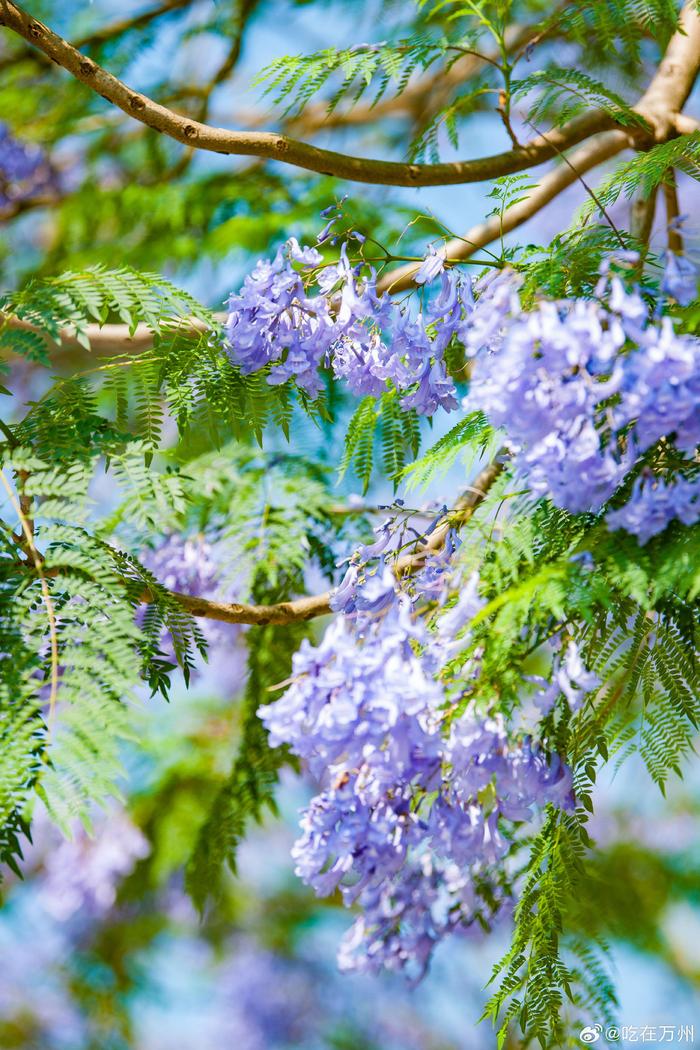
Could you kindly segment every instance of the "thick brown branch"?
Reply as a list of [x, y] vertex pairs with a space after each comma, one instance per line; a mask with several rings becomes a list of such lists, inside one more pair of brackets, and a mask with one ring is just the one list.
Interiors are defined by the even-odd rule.
[[683, 117], [679, 122], [678, 118], [692, 90], [700, 69], [700, 11], [695, 0], [688, 0], [682, 8], [679, 21], [679, 30], [671, 37], [663, 58], [648, 88], [635, 108], [645, 116], [654, 129], [654, 136], [657, 142], [662, 142], [677, 133], [686, 133], [688, 128]]
[[[153, 346], [154, 334], [152, 329], [144, 323], [139, 323], [133, 332], [127, 324], [88, 324], [83, 331], [88, 335], [91, 352], [101, 355], [136, 354], [147, 351]], [[0, 329], [4, 325], [16, 330], [33, 332], [43, 336], [50, 352], [60, 351], [70, 354], [74, 353], [85, 359], [85, 347], [76, 337], [73, 330], [66, 328], [60, 332], [60, 344], [51, 339], [45, 331], [32, 323], [10, 316], [0, 315]], [[188, 332], [197, 333], [207, 331], [204, 323], [194, 318], [181, 322]], [[223, 324], [226, 317], [225, 313], [214, 315]]]
[[[271, 605], [251, 605], [232, 603], [221, 603], [176, 592], [172, 596], [193, 616], [225, 622], [261, 626], [272, 624], [280, 625], [305, 621], [329, 614], [331, 610], [329, 602], [331, 591]], [[148, 602], [151, 596], [149, 592], [145, 592], [142, 600]]]
[[[658, 187], [654, 186], [650, 192], [639, 191], [632, 201], [630, 208], [630, 232], [647, 250], [653, 227], [656, 209]], [[642, 265], [646, 250], [639, 259]]]
[[[662, 129], [668, 135], [688, 133], [696, 128], [698, 122], [679, 112], [686, 100], [700, 68], [700, 17], [691, 2], [681, 12], [682, 31], [673, 36], [657, 73], [636, 108], [652, 121], [656, 137]], [[597, 134], [581, 149], [570, 155], [567, 163], [545, 176], [525, 201], [506, 211], [502, 232], [509, 232], [533, 216], [579, 176], [633, 143], [630, 132], [619, 130]], [[89, 325], [87, 331], [93, 351], [105, 354], [142, 351], [152, 346], [152, 332], [142, 324], [131, 336], [124, 325]], [[492, 219], [475, 227], [462, 238], [456, 238], [448, 244], [448, 257], [453, 263], [468, 258], [476, 249], [485, 246], [501, 234], [501, 219]], [[379, 285], [380, 290], [400, 291], [410, 286], [417, 264], [408, 264], [384, 274]], [[9, 0], [0, 0], [0, 22], [10, 9], [28, 25], [36, 25], [42, 40], [57, 41], [77, 59], [83, 61], [80, 55], [66, 43], [19, 11]], [[555, 155], [561, 152], [561, 140], [566, 128], [556, 133], [549, 132], [544, 140]], [[61, 336], [61, 349], [77, 349], [80, 345], [69, 330]], [[346, 162], [372, 166], [383, 162], [366, 161], [330, 154]], [[440, 165], [392, 165], [399, 168], [424, 170], [445, 167]], [[128, 91], [119, 81], [94, 67], [103, 76]], [[236, 137], [239, 133], [211, 129], [220, 135]], [[20, 327], [32, 327], [14, 319], [8, 319], [9, 324]], [[150, 104], [177, 120], [181, 119], [156, 104]], [[469, 163], [483, 166], [488, 159]], [[313, 151], [313, 147], [298, 144], [301, 148]], [[262, 136], [277, 140], [280, 136]], [[26, 32], [31, 37], [31, 30], [25, 26]], [[515, 151], [500, 157], [512, 156]]]
[[[225, 622], [263, 626], [269, 624], [286, 624], [313, 619], [331, 613], [330, 602], [331, 591], [271, 605], [249, 605], [233, 603], [221, 603], [180, 593], [173, 594], [177, 601], [194, 616]], [[426, 555], [441, 550], [450, 527], [458, 527], [469, 519], [476, 509], [483, 501], [503, 469], [504, 457], [500, 455], [481, 471], [464, 495], [458, 500], [453, 509], [433, 532], [419, 552], [407, 555], [397, 560], [394, 566], [394, 571], [398, 578], [410, 575], [423, 566]], [[140, 599], [144, 602], [150, 601], [152, 597], [147, 590]]]
[[479, 181], [517, 172], [549, 160], [561, 150], [577, 144], [599, 131], [615, 125], [610, 115], [596, 111], [577, 117], [560, 129], [553, 130], [546, 138], [539, 136], [520, 148], [475, 160], [430, 164], [415, 164], [359, 158], [319, 148], [277, 133], [233, 131], [214, 127], [176, 113], [124, 84], [10, 0], [0, 0], [0, 23], [20, 35], [101, 96], [144, 124], [171, 137], [187, 146], [228, 155], [255, 156], [278, 160], [304, 169], [355, 181], [386, 185], [419, 186], [456, 184]]
[[[270, 605], [255, 605], [219, 602], [178, 592], [167, 592], [193, 616], [225, 622], [261, 626], [270, 624], [281, 625], [314, 619], [331, 613], [330, 601], [331, 591]], [[485, 498], [504, 468], [507, 455], [502, 451], [479, 474], [418, 551], [398, 558], [392, 568], [398, 579], [409, 576], [421, 568], [429, 554], [438, 552], [443, 546], [450, 527], [458, 528], [467, 522]], [[34, 568], [43, 581], [56, 575], [58, 570], [45, 568], [41, 561], [37, 565], [35, 559]], [[142, 603], [147, 604], [153, 601], [153, 594], [146, 588], [139, 598]], [[25, 569], [30, 567], [30, 562], [22, 562]]]

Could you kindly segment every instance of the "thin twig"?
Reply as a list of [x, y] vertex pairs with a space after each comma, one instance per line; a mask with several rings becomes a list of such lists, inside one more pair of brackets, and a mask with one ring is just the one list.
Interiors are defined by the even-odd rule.
[[43, 565], [43, 560], [35, 545], [32, 527], [5, 474], [4, 470], [0, 467], [0, 480], [6, 491], [20, 522], [26, 541], [26, 545], [39, 578], [44, 602], [46, 607], [49, 629], [51, 658], [50, 665], [49, 724], [53, 719], [58, 689], [58, 645], [57, 624], [55, 611]]
[[19, 504], [26, 521], [30, 534], [33, 538], [34, 532], [34, 524], [32, 516], [32, 498], [27, 491], [27, 483], [30, 476], [28, 471], [24, 469], [20, 469], [16, 471], [17, 489], [19, 497]]
[[0, 418], [0, 430], [5, 436], [10, 447], [15, 448], [17, 447], [18, 443], [12, 431], [6, 423]]
[[[586, 192], [594, 202], [607, 221], [617, 238], [623, 250], [627, 249], [627, 245], [623, 237], [621, 232], [612, 219], [607, 210], [602, 202], [580, 173], [572, 162], [558, 147], [554, 147], [561, 158], [574, 174]], [[547, 138], [546, 133], [538, 132], [536, 127], [530, 120], [526, 120], [527, 124], [544, 138]]]
[[506, 131], [515, 149], [522, 147], [513, 128], [511, 123], [508, 103], [508, 94], [504, 89], [499, 92], [499, 103], [496, 110], [500, 117]]

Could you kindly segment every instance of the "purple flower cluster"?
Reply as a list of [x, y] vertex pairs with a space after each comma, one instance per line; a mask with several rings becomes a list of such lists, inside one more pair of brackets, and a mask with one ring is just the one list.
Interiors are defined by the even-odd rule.
[[[489, 282], [487, 301], [481, 294], [465, 344], [476, 356], [471, 388], [464, 407], [485, 411], [493, 424], [504, 429], [516, 455], [516, 462], [532, 490], [571, 512], [600, 511], [641, 457], [663, 437], [674, 442], [679, 453], [691, 458], [700, 440], [700, 339], [677, 334], [669, 317], [654, 321], [637, 290], [627, 291], [619, 276], [602, 275], [597, 299], [538, 303], [529, 313], [521, 310], [515, 276], [504, 272]], [[682, 482], [673, 498], [664, 482], [637, 487], [630, 510], [610, 512], [609, 523], [648, 538], [675, 517], [690, 525], [700, 517], [697, 500], [688, 494], [688, 481]], [[640, 513], [650, 512], [656, 525], [650, 531], [634, 524]], [[651, 508], [657, 498], [660, 503], [658, 511]]]
[[339, 262], [324, 266], [317, 248], [301, 247], [293, 237], [279, 249], [274, 259], [259, 262], [237, 295], [231, 295], [226, 329], [228, 353], [245, 374], [270, 366], [268, 381], [275, 385], [291, 379], [313, 397], [323, 388], [317, 371], [322, 364], [331, 367], [336, 378], [344, 380], [356, 396], [381, 396], [391, 383], [402, 395], [402, 406], [430, 416], [440, 407], [450, 410], [457, 407], [454, 385], [445, 368], [444, 352], [452, 337], [460, 334], [473, 301], [470, 282], [456, 270], [444, 271], [444, 253], [433, 252], [422, 267], [422, 282], [440, 278], [438, 294], [427, 296], [424, 309], [416, 314], [387, 295], [377, 295], [375, 270], [363, 264], [351, 266], [346, 243], [341, 246]]
[[[501, 717], [484, 715], [472, 707], [455, 719], [444, 678], [455, 656], [469, 646], [468, 625], [482, 604], [475, 575], [450, 599], [457, 578], [450, 558], [457, 545], [449, 536], [446, 549], [430, 555], [408, 591], [400, 589], [390, 568], [382, 559], [377, 566], [355, 557], [331, 603], [346, 613], [335, 620], [317, 647], [305, 642], [294, 658], [292, 687], [277, 701], [258, 710], [274, 747], [286, 743], [304, 762], [320, 788], [301, 820], [302, 834], [293, 848], [297, 874], [323, 897], [339, 889], [346, 904], [358, 903], [361, 914], [343, 941], [339, 959], [344, 970], [401, 969], [417, 979], [426, 971], [434, 946], [451, 932], [494, 917], [500, 892], [494, 883], [490, 905], [480, 896], [476, 885], [504, 860], [510, 845], [502, 821], [530, 820], [534, 808], [550, 802], [564, 807], [572, 802], [572, 776], [556, 757], [552, 761], [528, 741], [511, 741]], [[430, 626], [417, 608], [426, 597], [438, 607]], [[479, 674], [474, 656], [463, 661], [461, 680]], [[385, 523], [370, 551], [384, 546], [389, 528]]]
[[55, 175], [41, 149], [21, 142], [14, 137], [6, 124], [0, 121], [0, 211], [19, 202], [30, 199], [54, 187], [55, 183]]
[[[445, 250], [431, 247], [415, 277], [422, 291], [420, 311], [377, 293], [375, 270], [362, 264], [353, 268], [343, 243], [337, 264], [325, 266], [317, 248], [301, 248], [293, 237], [271, 261], [261, 261], [229, 303], [228, 350], [243, 373], [270, 366], [269, 381], [276, 384], [292, 378], [312, 397], [320, 392], [319, 366], [325, 365], [357, 395], [379, 397], [392, 385], [401, 395], [401, 405], [427, 416], [457, 406], [454, 384], [445, 367], [445, 350], [454, 337], [476, 358], [466, 408], [483, 410], [495, 426], [504, 427], [532, 491], [573, 512], [598, 511], [609, 502], [635, 464], [660, 438], [673, 439], [679, 452], [691, 459], [700, 440], [700, 339], [676, 334], [671, 318], [655, 319], [636, 290], [629, 291], [607, 261], [593, 298], [538, 302], [531, 311], [523, 311], [516, 276], [508, 271], [492, 272], [476, 286], [456, 269], [445, 269]], [[674, 509], [682, 498], [666, 499], [664, 482], [637, 491], [635, 506], [651, 510], [654, 520], [697, 522], [697, 500], [686, 500], [677, 514]], [[696, 271], [691, 261], [669, 252], [661, 290], [684, 305], [696, 296]], [[618, 527], [636, 518], [633, 507], [628, 514], [612, 512]]]
[[696, 337], [676, 335], [670, 318], [665, 317], [659, 325], [649, 325], [637, 335], [637, 347], [621, 359], [622, 376], [619, 402], [613, 410], [613, 425], [616, 430], [632, 425], [629, 438], [637, 457], [648, 450], [663, 436], [673, 437], [676, 448], [692, 459], [700, 442], [700, 341]]
[[540, 677], [532, 677], [528, 679], [541, 687], [535, 697], [535, 704], [544, 716], [550, 712], [558, 696], [563, 694], [571, 710], [575, 711], [580, 707], [586, 694], [600, 685], [600, 681], [596, 674], [586, 669], [576, 644], [572, 639], [568, 644], [562, 661], [558, 655], [554, 657], [552, 678], [550, 682]]
[[71, 840], [63, 839], [46, 851], [43, 874], [39, 896], [42, 906], [53, 918], [64, 921], [76, 916], [93, 918], [102, 914], [114, 904], [120, 881], [132, 871], [138, 861], [150, 853], [150, 845], [125, 812], [114, 810], [106, 817], [101, 819], [93, 836], [88, 835], [82, 827], [75, 828]]
[[[140, 557], [142, 563], [167, 590], [223, 601], [236, 599], [235, 586], [227, 587], [221, 581], [221, 566], [224, 560], [216, 557], [216, 547], [200, 534], [187, 536], [174, 533], [167, 536], [157, 548], [142, 550]], [[241, 629], [238, 625], [224, 624], [205, 619], [201, 628], [210, 647], [234, 637]], [[168, 632], [164, 632], [160, 642], [165, 651], [174, 659], [173, 642]], [[136, 613], [140, 623], [145, 612], [140, 608]]]
[[142, 555], [143, 564], [149, 569], [163, 586], [170, 590], [203, 597], [217, 588], [219, 572], [214, 558], [211, 544], [201, 535], [186, 537], [174, 533], [167, 536], [158, 547], [144, 551]]
[[665, 483], [662, 479], [646, 476], [637, 479], [630, 500], [618, 510], [607, 512], [607, 524], [614, 529], [620, 528], [637, 536], [641, 544], [645, 544], [651, 537], [663, 531], [671, 521], [678, 520], [687, 525], [693, 524], [700, 519], [700, 474], [691, 479], [677, 477], [673, 483]]
[[275, 364], [268, 377], [269, 383], [278, 384], [293, 378], [302, 389], [312, 396], [317, 396], [322, 386], [317, 370], [333, 342], [333, 324], [329, 303], [325, 297], [307, 295], [301, 273], [295, 268], [295, 264], [311, 269], [320, 265], [321, 256], [317, 249], [300, 247], [295, 239], [291, 239], [277, 251], [273, 260], [260, 260], [253, 271], [245, 280], [240, 293], [230, 297], [226, 329], [230, 354], [245, 375], [257, 371], [270, 364]]
[[[415, 275], [421, 291], [420, 310], [377, 293], [375, 272], [364, 263], [352, 267], [344, 243], [337, 263], [325, 265], [319, 252], [290, 239], [271, 261], [260, 262], [229, 303], [228, 352], [244, 373], [269, 367], [268, 381], [274, 384], [291, 379], [313, 397], [321, 391], [320, 366], [325, 365], [358, 396], [379, 396], [392, 387], [401, 394], [400, 406], [428, 416], [457, 407], [455, 386], [445, 366], [445, 351], [454, 338], [476, 358], [466, 408], [485, 412], [494, 425], [505, 429], [520, 468], [533, 492], [574, 513], [601, 511], [615, 494], [628, 474], [661, 438], [673, 442], [689, 468], [700, 440], [700, 339], [676, 333], [671, 319], [653, 316], [637, 289], [629, 290], [607, 260], [593, 300], [539, 301], [530, 311], [522, 309], [516, 275], [507, 270], [488, 274], [476, 287], [455, 268], [445, 269], [445, 250], [432, 247]], [[663, 482], [636, 491], [635, 506], [648, 508], [657, 496], [663, 503], [653, 520], [695, 522], [699, 516], [695, 499], [666, 498], [667, 485]], [[668, 253], [661, 291], [683, 305], [696, 296], [696, 271], [689, 259]], [[611, 521], [622, 527], [636, 518], [633, 507], [627, 515], [613, 511]]]
[[[325, 966], [325, 929], [317, 922], [313, 929], [295, 940], [293, 957], [274, 952], [255, 939], [239, 935], [224, 944], [224, 959], [211, 976], [216, 995], [208, 1007], [213, 1037], [206, 1046], [238, 1047], [243, 1050], [318, 1050], [338, 1045], [338, 1033], [343, 1046], [376, 1047], [382, 1050], [435, 1050], [436, 1046], [456, 1049], [457, 1045], [441, 1031], [439, 1036], [432, 1024], [428, 1029], [418, 1015], [420, 1006], [403, 983], [357, 979], [350, 983]], [[156, 1047], [165, 1050], [167, 1043], [158, 1041]]]
[[686, 257], [677, 255], [669, 251], [666, 255], [666, 264], [662, 281], [661, 288], [663, 293], [673, 298], [682, 306], [688, 306], [698, 295], [697, 278], [697, 267]]
[[221, 1006], [222, 1019], [217, 1027], [221, 1046], [238, 1046], [245, 1050], [267, 1050], [271, 1048], [300, 1046], [311, 1040], [316, 1044], [321, 1020], [314, 982], [298, 963], [266, 950], [256, 943], [240, 940], [230, 945], [228, 957], [217, 974], [216, 981], [217, 998]]

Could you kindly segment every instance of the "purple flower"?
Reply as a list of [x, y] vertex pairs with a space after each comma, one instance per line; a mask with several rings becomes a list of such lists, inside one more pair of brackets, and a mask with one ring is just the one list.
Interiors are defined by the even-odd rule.
[[686, 256], [679, 256], [669, 250], [666, 254], [666, 263], [661, 286], [662, 291], [676, 300], [680, 306], [687, 306], [697, 297], [697, 268]]
[[329, 603], [331, 609], [335, 612], [342, 612], [346, 614], [352, 613], [355, 609], [355, 604], [358, 578], [360, 570], [358, 565], [351, 563], [348, 568], [339, 586], [332, 591]]
[[481, 350], [495, 348], [501, 341], [503, 334], [513, 318], [519, 314], [521, 309], [518, 293], [520, 278], [511, 270], [497, 271], [493, 270], [477, 283], [474, 289], [469, 288], [468, 308], [464, 320], [457, 328], [457, 334], [466, 347], [468, 353], [473, 355]]
[[573, 309], [573, 326], [568, 308], [545, 302], [531, 313], [514, 315], [495, 350], [478, 356], [466, 408], [483, 410], [495, 426], [503, 426], [516, 449], [516, 463], [527, 476], [533, 491], [550, 496], [558, 505], [574, 512], [597, 509], [614, 493], [628, 468], [621, 455], [617, 460], [604, 446], [593, 423], [599, 404], [614, 394], [622, 379], [617, 370], [604, 382], [599, 376], [611, 355], [609, 341], [620, 342], [614, 331], [601, 338], [603, 327], [588, 309]]
[[416, 284], [420, 285], [432, 282], [436, 277], [442, 273], [445, 267], [446, 249], [444, 245], [437, 249], [431, 245], [428, 252], [413, 278]]
[[385, 565], [380, 576], [378, 572], [367, 577], [357, 590], [355, 602], [356, 609], [365, 613], [374, 614], [384, 611], [397, 600], [396, 583], [393, 573], [389, 567]]
[[240, 937], [227, 944], [225, 960], [216, 973], [215, 1001], [222, 1016], [217, 1027], [216, 1045], [230, 1047], [235, 1046], [243, 1050], [257, 1050], [317, 1044], [323, 1019], [323, 1012], [314, 975], [297, 960], [275, 954], [253, 941]]
[[416, 389], [402, 398], [400, 402], [402, 407], [407, 409], [414, 408], [420, 415], [433, 416], [440, 406], [448, 412], [458, 407], [454, 382], [448, 376], [444, 363], [438, 360], [431, 364], [427, 359], [421, 368]]
[[577, 709], [585, 694], [596, 688], [600, 685], [600, 680], [597, 675], [585, 668], [577, 645], [572, 639], [568, 644], [563, 664], [557, 674], [557, 681], [572, 710]]
[[320, 244], [329, 238], [333, 226], [336, 222], [339, 216], [335, 216], [328, 221], [317, 237], [317, 244]]
[[700, 474], [688, 479], [678, 476], [673, 483], [667, 483], [661, 479], [642, 476], [636, 481], [630, 500], [620, 509], [607, 512], [606, 521], [612, 529], [622, 528], [638, 537], [640, 543], [644, 545], [655, 535], [663, 531], [671, 521], [678, 520], [687, 525], [695, 524], [700, 518]]
[[319, 648], [304, 645], [293, 661], [294, 685], [276, 702], [261, 707], [259, 714], [268, 729], [273, 746], [286, 742], [307, 762], [312, 773], [320, 779], [338, 763], [363, 771], [362, 791], [374, 791], [379, 783], [392, 778], [432, 751], [434, 727], [431, 715], [444, 700], [441, 688], [425, 670], [410, 646], [410, 623], [406, 622], [398, 604], [375, 623], [371, 644], [360, 644], [350, 628], [341, 618], [328, 628]]
[[125, 812], [115, 810], [99, 821], [94, 836], [89, 836], [82, 826], [74, 827], [72, 839], [61, 841], [46, 853], [40, 891], [40, 900], [46, 911], [54, 918], [64, 921], [76, 916], [82, 918], [104, 914], [114, 903], [120, 881], [133, 870], [138, 860], [149, 855], [150, 845], [141, 832], [131, 821]]
[[211, 544], [201, 535], [186, 537], [173, 533], [168, 536], [157, 548], [145, 550], [142, 554], [143, 563], [153, 574], [163, 586], [170, 590], [197, 596], [202, 596], [211, 592], [216, 587], [219, 571], [215, 562]]
[[572, 639], [567, 646], [563, 664], [557, 655], [554, 660], [552, 679], [549, 684], [545, 679], [536, 678], [528, 679], [542, 686], [534, 699], [536, 705], [543, 715], [548, 714], [559, 695], [564, 694], [572, 712], [579, 708], [586, 694], [600, 685], [600, 680], [597, 675], [585, 668], [577, 645]]
[[[614, 495], [639, 456], [663, 437], [674, 438], [680, 451], [693, 456], [700, 434], [700, 339], [676, 334], [670, 317], [654, 323], [638, 291], [629, 291], [618, 276], [609, 276], [605, 266], [597, 294], [608, 297], [607, 305], [597, 301], [540, 302], [530, 313], [521, 312], [503, 276], [492, 277], [483, 289], [465, 329], [466, 345], [486, 344], [477, 357], [466, 409], [484, 411], [494, 425], [504, 428], [515, 454], [515, 461], [533, 492], [574, 513], [601, 510]], [[654, 521], [650, 531], [634, 519], [642, 513], [642, 504], [609, 514], [609, 523], [648, 537], [673, 516], [662, 487], [645, 489], [643, 506]], [[494, 320], [480, 320], [491, 299], [501, 302], [501, 312], [494, 310]], [[685, 518], [693, 518], [693, 500], [684, 509]], [[655, 498], [661, 502], [655, 513], [650, 508]]]
[[[222, 557], [217, 558], [216, 549], [203, 535], [183, 536], [172, 533], [157, 548], [143, 550], [139, 556], [143, 564], [156, 578], [161, 585], [172, 591], [219, 600], [233, 600], [240, 596], [235, 585], [222, 585], [221, 572]], [[241, 626], [204, 620], [201, 628], [209, 645], [213, 646], [232, 641], [241, 630]], [[175, 660], [173, 641], [169, 633], [164, 631], [159, 643], [171, 659]], [[146, 608], [142, 605], [137, 611], [137, 622], [142, 623]]]
[[0, 211], [17, 202], [31, 199], [56, 188], [57, 184], [56, 174], [51, 167], [43, 150], [15, 139], [9, 127], [0, 121]]
[[312, 267], [317, 266], [322, 262], [323, 258], [320, 252], [315, 247], [300, 246], [296, 238], [290, 237], [286, 243], [287, 251], [290, 260], [301, 264], [305, 267]]
[[317, 396], [322, 388], [318, 370], [334, 339], [334, 329], [328, 302], [324, 296], [308, 296], [300, 273], [294, 269], [292, 263], [299, 263], [306, 267], [318, 265], [321, 259], [316, 249], [300, 246], [294, 238], [279, 249], [274, 259], [258, 262], [251, 275], [246, 278], [240, 293], [231, 296], [228, 303], [229, 313], [226, 324], [227, 343], [226, 348], [233, 361], [245, 375], [273, 364], [268, 380], [275, 385], [292, 379], [311, 396]]
[[[476, 356], [466, 409], [484, 412], [494, 426], [504, 428], [516, 465], [533, 491], [572, 513], [599, 512], [609, 503], [640, 456], [663, 438], [675, 441], [678, 451], [692, 457], [700, 439], [700, 339], [676, 334], [671, 319], [652, 317], [637, 287], [628, 287], [605, 260], [593, 300], [542, 301], [524, 312], [518, 293], [520, 278], [509, 270], [489, 272], [475, 287], [456, 270], [444, 270], [445, 249], [430, 249], [418, 273], [419, 283], [439, 282], [423, 293], [422, 313], [376, 292], [376, 273], [363, 263], [352, 266], [344, 243], [336, 263], [322, 267], [319, 252], [290, 240], [271, 261], [258, 263], [238, 296], [231, 297], [227, 331], [231, 356], [244, 372], [266, 368], [270, 384], [292, 381], [313, 397], [323, 388], [317, 371], [324, 364], [358, 396], [381, 397], [388, 389], [397, 391], [401, 408], [429, 416], [457, 408], [456, 389], [445, 364], [445, 351], [454, 337], [463, 343], [468, 354]], [[691, 277], [692, 264], [669, 254], [666, 281], [680, 296]], [[631, 261], [625, 253], [617, 253], [616, 261]], [[348, 588], [344, 585], [337, 601], [344, 601]]]
[[642, 453], [664, 435], [671, 434], [697, 413], [700, 402], [700, 340], [693, 337], [676, 335], [670, 318], [664, 318], [659, 326], [652, 326], [646, 330], [642, 344], [622, 360], [621, 400], [614, 416], [617, 427], [633, 422], [635, 447]]
[[[355, 396], [381, 396], [392, 385], [403, 397], [402, 404], [423, 414], [432, 414], [440, 407], [449, 411], [457, 407], [454, 385], [448, 376], [441, 355], [474, 306], [471, 283], [454, 272], [442, 273], [439, 293], [426, 304], [426, 316], [415, 316], [409, 308], [376, 291], [376, 274], [371, 267], [351, 265], [346, 242], [341, 247], [338, 262], [322, 268], [320, 255], [315, 248], [301, 248], [293, 238], [278, 251], [274, 259], [258, 262], [239, 293], [230, 297], [226, 348], [233, 362], [245, 373], [268, 369], [268, 383], [279, 384], [292, 380], [313, 397], [323, 389], [317, 370], [323, 365], [330, 365], [336, 378], [343, 380]], [[424, 265], [426, 275], [438, 276], [444, 264], [444, 252], [433, 251]]]

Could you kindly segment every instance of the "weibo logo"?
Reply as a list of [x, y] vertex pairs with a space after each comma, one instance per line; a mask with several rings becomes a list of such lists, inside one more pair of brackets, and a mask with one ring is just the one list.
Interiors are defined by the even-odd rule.
[[596, 1042], [600, 1039], [602, 1030], [602, 1025], [596, 1024], [593, 1026], [585, 1026], [578, 1035], [582, 1043], [591, 1044]]

